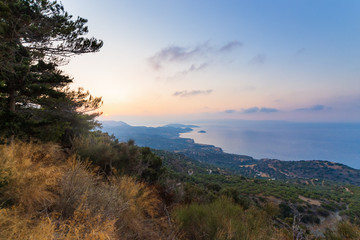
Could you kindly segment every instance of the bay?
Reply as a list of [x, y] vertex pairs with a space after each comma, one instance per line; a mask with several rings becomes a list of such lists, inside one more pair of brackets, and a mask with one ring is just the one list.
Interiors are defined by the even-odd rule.
[[190, 138], [194, 139], [196, 143], [209, 144], [222, 148], [224, 152], [247, 155], [251, 156], [257, 159], [268, 158], [283, 160], [325, 160], [332, 161], [344, 164], [354, 168], [360, 169], [360, 123], [300, 123], [276, 121], [255, 121], [233, 120], [226, 120], [222, 121], [203, 121], [195, 122], [199, 127], [188, 133], [182, 133], [179, 137]]

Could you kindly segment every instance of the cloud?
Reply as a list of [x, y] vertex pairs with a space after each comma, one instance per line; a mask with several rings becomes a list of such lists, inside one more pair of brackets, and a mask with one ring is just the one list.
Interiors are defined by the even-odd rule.
[[168, 78], [169, 80], [179, 78], [191, 73], [195, 72], [200, 71], [208, 67], [209, 65], [210, 64], [205, 62], [200, 64], [199, 65], [193, 64], [187, 69], [183, 71], [181, 71], [177, 73], [173, 76]]
[[280, 110], [273, 108], [266, 108], [264, 107], [262, 108], [258, 111], [265, 113], [272, 113], [277, 112]]
[[229, 114], [236, 113], [236, 110], [230, 109], [226, 110], [223, 112]]
[[257, 55], [249, 61], [250, 64], [261, 65], [265, 63], [267, 59], [267, 58], [265, 54], [259, 54]]
[[192, 64], [188, 70], [183, 73], [187, 73], [199, 71], [206, 68], [206, 66], [207, 68], [209, 64], [207, 63], [203, 63], [197, 66], [194, 64]]
[[260, 113], [272, 113], [279, 112], [279, 110], [275, 108], [271, 108], [263, 107], [261, 108], [257, 107], [250, 107], [252, 108], [244, 109], [240, 112], [245, 114]]
[[227, 43], [220, 47], [216, 47], [212, 46], [207, 42], [202, 43], [197, 45], [193, 47], [171, 46], [162, 49], [156, 53], [152, 56], [148, 58], [149, 65], [155, 70], [161, 70], [165, 64], [170, 62], [177, 63], [191, 61], [193, 62], [200, 59], [204, 60], [204, 58], [214, 58], [217, 54], [224, 53], [228, 53], [233, 51], [243, 45], [240, 41], [232, 41]]
[[250, 108], [242, 110], [242, 113], [248, 114], [253, 113], [259, 112], [260, 109], [257, 107], [253, 107], [251, 108]]
[[323, 105], [316, 105], [306, 108], [301, 108], [295, 109], [298, 111], [317, 111], [330, 110], [331, 108], [332, 107], [327, 107]]
[[243, 43], [242, 43], [238, 41], [232, 41], [222, 46], [218, 51], [221, 52], [229, 52], [234, 50], [238, 48], [243, 46]]
[[295, 55], [300, 55], [306, 52], [306, 49], [305, 48], [301, 48], [297, 50]]
[[207, 89], [209, 90], [194, 90], [189, 92], [185, 90], [183, 91], [178, 91], [173, 94], [173, 96], [185, 97], [189, 97], [199, 95], [206, 95], [211, 93], [214, 91], [211, 89]]
[[168, 62], [179, 62], [188, 60], [201, 56], [203, 56], [209, 49], [208, 43], [204, 43], [192, 48], [188, 48], [177, 46], [171, 46], [163, 49], [158, 52], [154, 55], [148, 59], [150, 66], [154, 68], [156, 70], [158, 70], [162, 68], [163, 63]]

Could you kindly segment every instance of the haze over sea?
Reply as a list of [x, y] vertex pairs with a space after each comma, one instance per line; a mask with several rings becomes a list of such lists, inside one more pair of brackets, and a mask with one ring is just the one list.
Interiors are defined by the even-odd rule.
[[[257, 159], [264, 158], [270, 158], [282, 160], [325, 160], [332, 161], [344, 164], [354, 168], [360, 169], [360, 123], [298, 123], [278, 121], [259, 121], [227, 120], [225, 121], [209, 121], [195, 122], [200, 128], [195, 128], [192, 132], [181, 134], [181, 137], [192, 138], [196, 143], [211, 144], [222, 148], [225, 152], [252, 156]], [[206, 133], [198, 133], [202, 130], [206, 131]]]

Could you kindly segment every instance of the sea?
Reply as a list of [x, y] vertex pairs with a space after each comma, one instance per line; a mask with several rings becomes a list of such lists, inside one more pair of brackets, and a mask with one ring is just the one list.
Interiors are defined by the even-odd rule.
[[360, 169], [360, 123], [300, 123], [277, 121], [256, 121], [234, 120], [225, 120], [223, 121], [200, 121], [194, 123], [199, 127], [190, 132], [181, 134], [180, 137], [194, 139], [196, 143], [209, 144], [222, 148], [224, 152], [251, 156], [257, 159], [267, 158], [283, 160], [326, 160], [344, 164], [356, 169]]

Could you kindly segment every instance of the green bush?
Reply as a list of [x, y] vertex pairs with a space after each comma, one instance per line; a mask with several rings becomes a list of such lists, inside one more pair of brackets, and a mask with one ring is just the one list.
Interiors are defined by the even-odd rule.
[[73, 150], [83, 159], [87, 159], [95, 165], [99, 166], [101, 171], [107, 175], [111, 175], [115, 173], [135, 176], [140, 179], [152, 183], [156, 182], [164, 171], [161, 158], [152, 153], [150, 149], [146, 147], [141, 148], [134, 145], [134, 141], [130, 141], [127, 143], [119, 143], [114, 136], [110, 136], [106, 133], [98, 132], [93, 132], [87, 136], [75, 139], [73, 145]]
[[245, 239], [249, 240], [262, 239], [280, 239], [277, 231], [273, 228], [271, 219], [266, 212], [253, 207], [246, 211], [244, 211], [242, 207], [234, 203], [229, 198], [222, 197], [211, 203], [207, 204], [201, 204], [194, 203], [182, 208], [175, 210], [174, 215], [175, 220], [184, 235], [184, 239], [204, 240], [215, 239]]
[[318, 214], [323, 217], [328, 217], [330, 214], [327, 210], [323, 208], [319, 208], [318, 210], [317, 208], [317, 214]]

